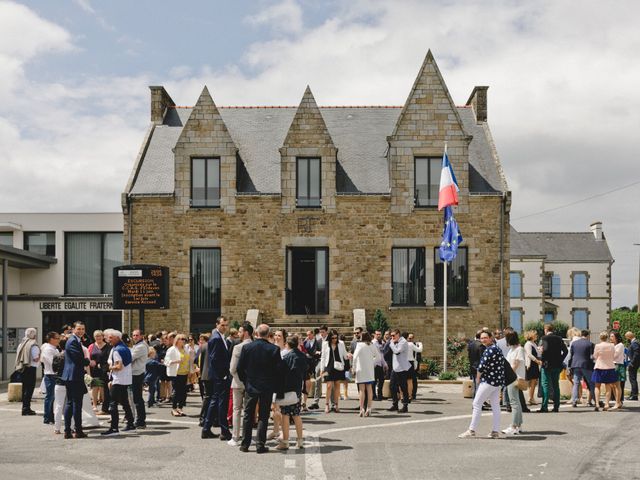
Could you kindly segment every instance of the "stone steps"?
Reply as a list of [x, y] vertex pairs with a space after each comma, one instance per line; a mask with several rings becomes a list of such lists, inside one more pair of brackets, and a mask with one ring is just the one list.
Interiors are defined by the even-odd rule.
[[325, 324], [329, 330], [336, 329], [339, 334], [345, 334], [349, 339], [353, 331], [353, 322], [335, 321], [328, 322], [320, 320], [314, 321], [314, 319], [301, 319], [300, 321], [282, 320], [275, 320], [269, 325], [273, 328], [284, 328], [287, 332], [296, 333], [301, 333], [305, 334], [309, 330], [313, 330]]

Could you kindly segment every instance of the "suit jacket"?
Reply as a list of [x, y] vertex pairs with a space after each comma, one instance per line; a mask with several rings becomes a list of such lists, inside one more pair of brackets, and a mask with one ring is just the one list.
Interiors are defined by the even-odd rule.
[[235, 389], [245, 389], [244, 385], [238, 376], [237, 367], [243, 347], [248, 344], [253, 340], [250, 339], [246, 339], [234, 347], [233, 347], [231, 359], [230, 364], [230, 372], [233, 377], [231, 387]]
[[563, 362], [568, 352], [568, 350], [562, 338], [554, 334], [550, 334], [542, 337], [541, 341], [542, 349], [542, 354], [541, 358], [544, 368], [562, 368]]
[[218, 381], [227, 379], [230, 374], [229, 370], [231, 357], [231, 352], [232, 346], [217, 330], [214, 330], [208, 343], [209, 367], [209, 380]]
[[632, 367], [637, 368], [640, 366], [640, 344], [635, 337], [630, 343], [628, 349], [628, 359]]
[[61, 380], [66, 382], [75, 381], [84, 381], [85, 367], [89, 364], [89, 360], [85, 357], [81, 342], [76, 335], [72, 335], [65, 344], [65, 357], [63, 373], [62, 372]]
[[284, 366], [280, 353], [280, 349], [276, 346], [263, 339], [257, 339], [252, 342], [247, 344], [242, 348], [237, 367], [237, 372], [240, 379], [244, 384], [246, 392], [250, 395], [255, 395], [264, 393], [268, 394], [282, 390], [282, 381]]
[[594, 348], [594, 344], [589, 340], [585, 338], [580, 338], [572, 343], [570, 347], [571, 358], [570, 361], [570, 368], [578, 368], [590, 370], [593, 370], [594, 366], [592, 358]]
[[485, 349], [484, 345], [480, 341], [476, 339], [469, 343], [467, 348], [470, 365], [472, 368], [477, 369], [478, 366], [483, 353]]

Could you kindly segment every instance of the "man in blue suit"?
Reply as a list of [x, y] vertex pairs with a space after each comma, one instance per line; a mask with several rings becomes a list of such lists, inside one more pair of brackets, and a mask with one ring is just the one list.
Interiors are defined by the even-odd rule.
[[216, 416], [221, 430], [220, 440], [227, 441], [232, 438], [227, 419], [230, 385], [231, 387], [230, 363], [232, 346], [224, 337], [229, 323], [225, 317], [221, 316], [216, 319], [216, 326], [207, 345], [209, 365], [209, 377], [212, 387], [212, 396], [201, 434], [202, 439], [219, 437], [210, 431]]
[[590, 334], [589, 330], [582, 330], [580, 339], [573, 341], [570, 347], [570, 364], [569, 366], [573, 376], [572, 406], [576, 408], [580, 399], [578, 398], [579, 386], [582, 379], [584, 379], [591, 394], [591, 398], [595, 399], [594, 384], [591, 379], [594, 367], [594, 363], [592, 357], [594, 350], [594, 344], [589, 340]]
[[67, 340], [65, 348], [65, 354], [64, 367], [61, 379], [64, 383], [66, 388], [66, 403], [64, 415], [65, 425], [64, 438], [68, 439], [72, 438], [71, 429], [71, 420], [73, 416], [75, 427], [75, 438], [86, 438], [87, 436], [82, 429], [82, 408], [83, 396], [88, 392], [84, 381], [85, 367], [89, 365], [89, 361], [85, 356], [82, 346], [81, 339], [85, 334], [85, 325], [81, 322], [75, 322], [72, 335]]

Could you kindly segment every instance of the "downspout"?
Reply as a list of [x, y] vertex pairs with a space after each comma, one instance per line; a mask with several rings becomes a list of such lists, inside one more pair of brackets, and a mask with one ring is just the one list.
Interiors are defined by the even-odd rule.
[[500, 307], [500, 330], [503, 330], [504, 326], [504, 224], [506, 193], [502, 192], [501, 200], [500, 207], [501, 205], [500, 214], [500, 250], [499, 254], [500, 260], [500, 299], [499, 303]]
[[[128, 263], [132, 265], [133, 259], [133, 241], [132, 237], [133, 229], [132, 231], [133, 219], [133, 200], [129, 193], [126, 196], [126, 201], [129, 219], [127, 229], [128, 227], [128, 240], [129, 238], [128, 247]], [[132, 330], [132, 310], [128, 309], [128, 330], [131, 334]]]

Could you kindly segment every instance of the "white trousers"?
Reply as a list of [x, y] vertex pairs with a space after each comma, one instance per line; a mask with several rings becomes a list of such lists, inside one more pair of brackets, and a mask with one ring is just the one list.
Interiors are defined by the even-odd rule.
[[[55, 429], [61, 432], [66, 400], [66, 386], [55, 385], [54, 390], [54, 415]], [[100, 422], [92, 408], [92, 406], [89, 394], [84, 394], [83, 399], [82, 412], [83, 426], [87, 427], [90, 426], [99, 426]]]
[[480, 383], [477, 389], [473, 402], [473, 412], [469, 430], [477, 431], [478, 424], [482, 413], [482, 407], [485, 401], [489, 401], [491, 405], [493, 422], [492, 431], [496, 432], [500, 431], [500, 413], [501, 415], [499, 399], [501, 387], [492, 386], [486, 383]]
[[242, 427], [244, 407], [244, 400], [245, 388], [233, 388], [232, 391], [233, 398], [232, 399], [233, 403], [232, 436], [234, 440], [238, 441], [242, 440]]

